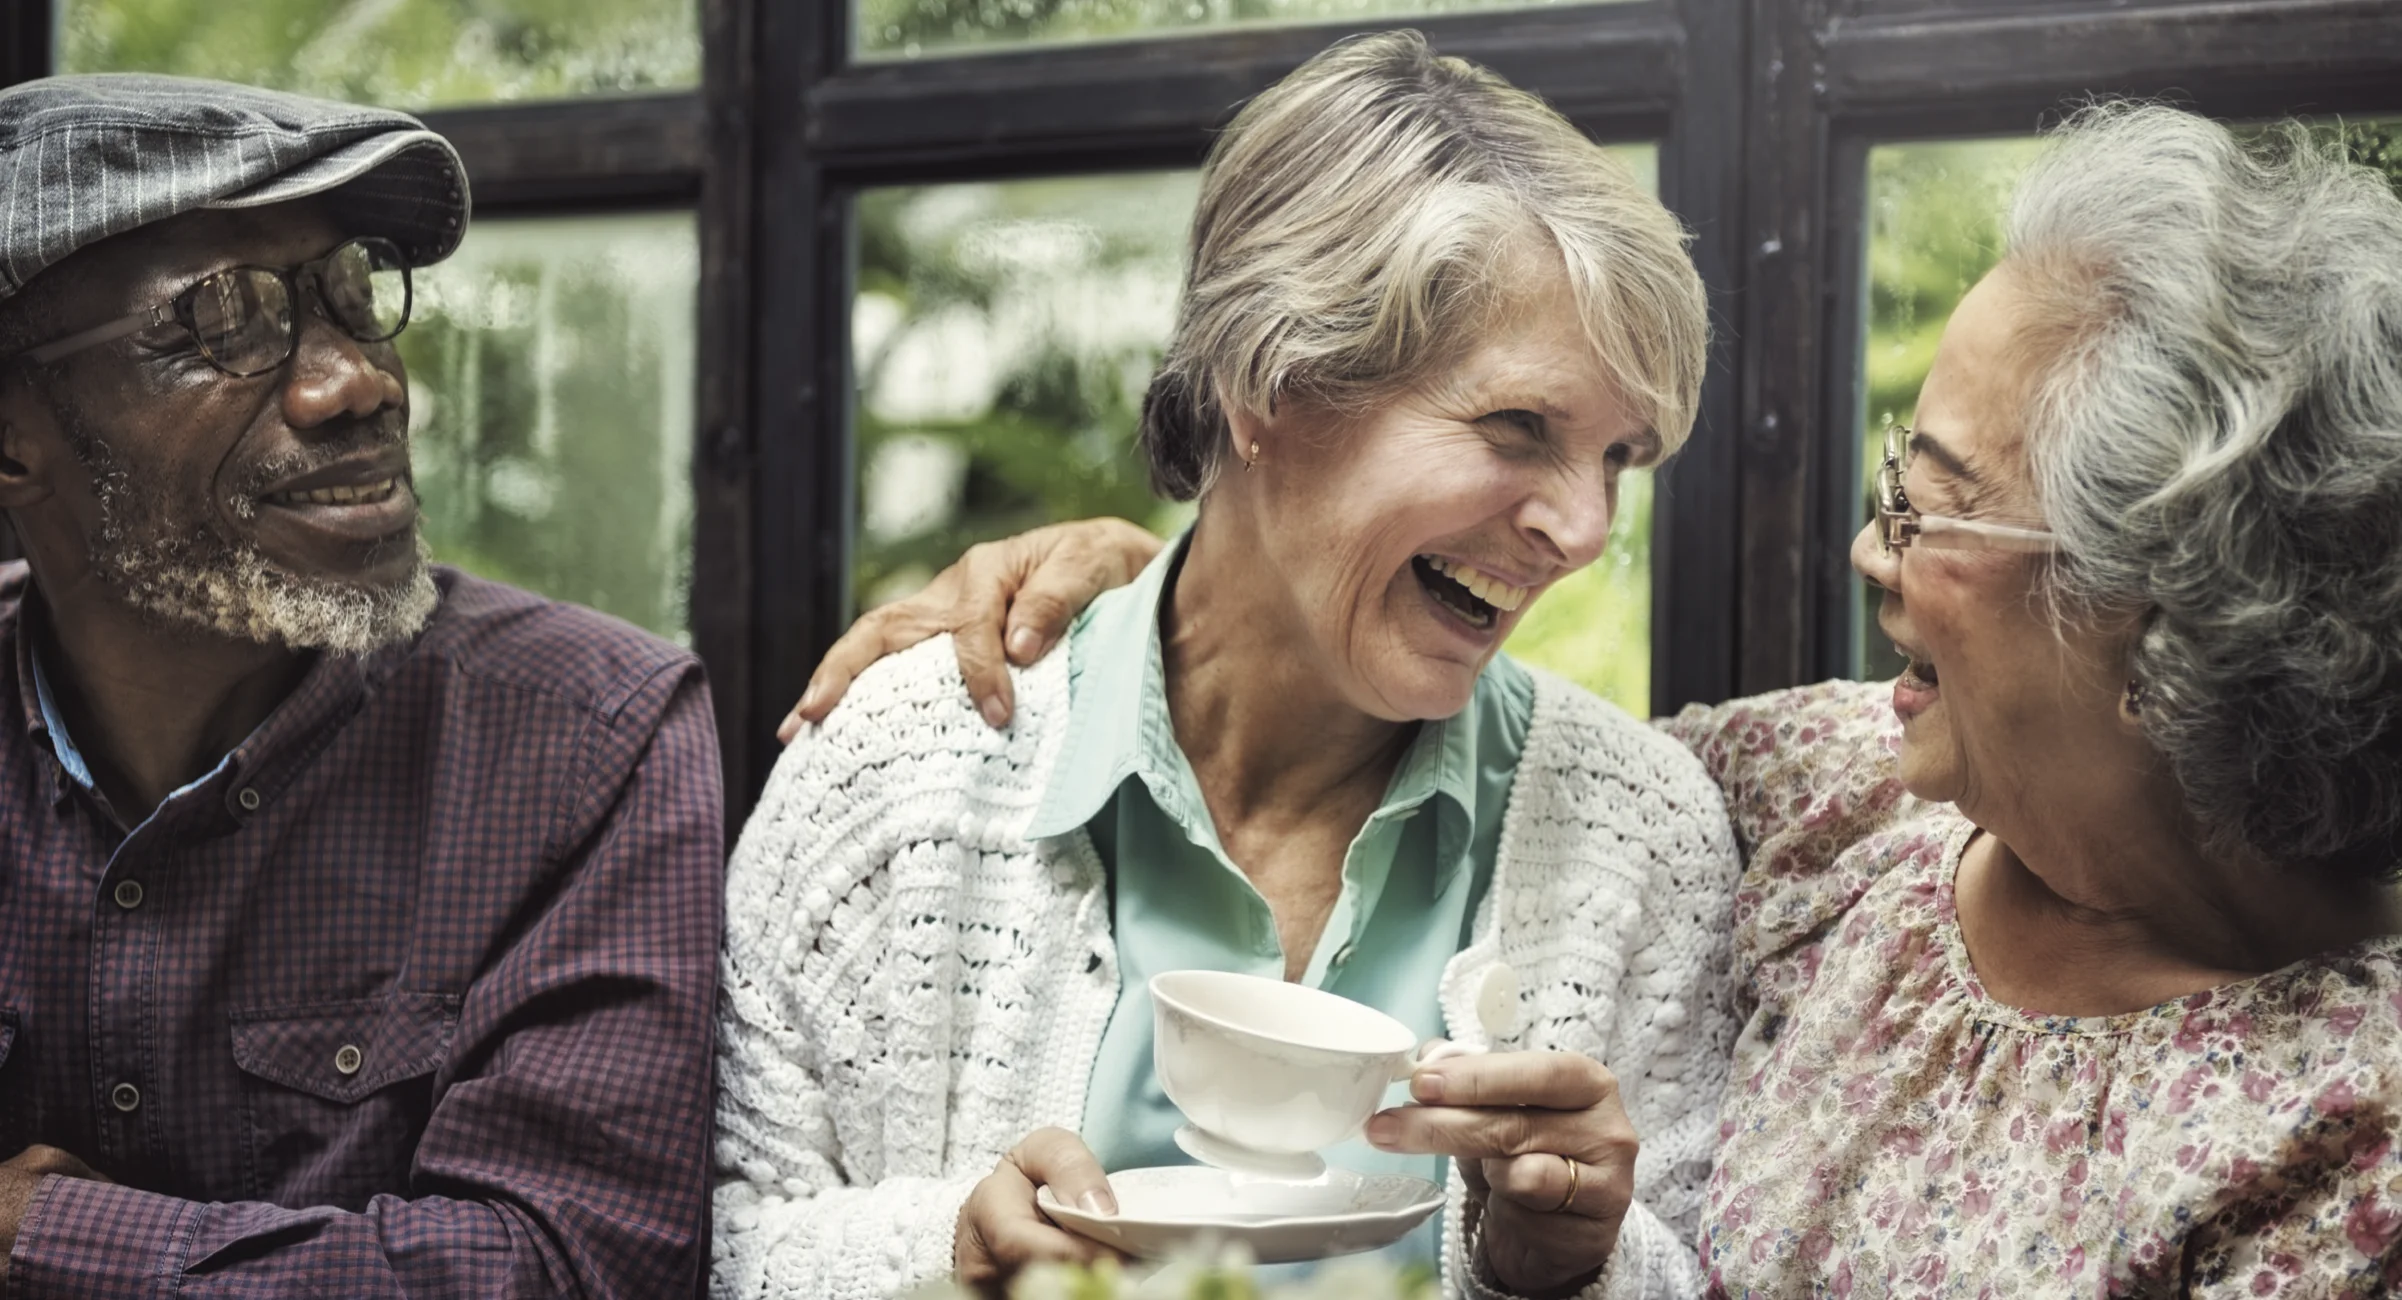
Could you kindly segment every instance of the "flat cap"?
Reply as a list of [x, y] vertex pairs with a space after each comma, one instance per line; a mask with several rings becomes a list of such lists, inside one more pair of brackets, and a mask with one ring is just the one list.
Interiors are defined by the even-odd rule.
[[438, 261], [456, 249], [466, 227], [471, 204], [464, 169], [451, 143], [408, 114], [212, 81], [142, 74], [91, 74], [43, 78], [0, 91], [0, 300], [15, 294], [36, 275], [86, 245], [196, 208], [241, 209], [321, 194], [347, 232], [391, 238], [414, 266]]

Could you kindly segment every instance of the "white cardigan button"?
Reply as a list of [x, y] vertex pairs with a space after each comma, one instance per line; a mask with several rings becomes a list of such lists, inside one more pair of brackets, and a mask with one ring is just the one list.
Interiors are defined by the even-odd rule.
[[1484, 1027], [1491, 1041], [1486, 1046], [1498, 1046], [1501, 1040], [1514, 1038], [1521, 1028], [1519, 1002], [1520, 983], [1516, 971], [1506, 963], [1495, 963], [1487, 968], [1481, 979], [1476, 999], [1476, 1010], [1479, 1024]]

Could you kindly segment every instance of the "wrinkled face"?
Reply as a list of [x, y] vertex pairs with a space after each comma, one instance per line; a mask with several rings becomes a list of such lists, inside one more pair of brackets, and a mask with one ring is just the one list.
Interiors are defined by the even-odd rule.
[[[285, 366], [251, 378], [232, 378], [213, 368], [179, 326], [162, 326], [61, 359], [31, 380], [10, 383], [11, 419], [49, 419], [81, 472], [60, 475], [42, 523], [79, 534], [93, 571], [135, 606], [159, 618], [251, 640], [356, 652], [415, 634], [434, 605], [410, 479], [405, 374], [392, 342], [359, 344], [327, 319], [312, 288], [302, 289], [298, 346]], [[249, 211], [191, 213], [88, 249], [51, 273], [64, 276], [47, 303], [52, 334], [64, 335], [166, 301], [203, 276], [240, 264], [287, 269], [321, 256], [345, 238], [314, 204], [303, 202]]]
[[1256, 490], [1273, 564], [1291, 593], [1317, 663], [1350, 702], [1369, 714], [1395, 721], [1448, 717], [1467, 705], [1476, 677], [1536, 599], [1558, 579], [1598, 559], [1608, 538], [1621, 470], [1657, 459], [1659, 440], [1623, 401], [1585, 341], [1573, 301], [1558, 271], [1521, 280], [1542, 287], [1515, 305], [1454, 370], [1420, 389], [1348, 420], [1300, 410], [1266, 423]]
[[[1955, 550], [1918, 546], [1883, 554], [1873, 523], [1854, 540], [1853, 566], [1884, 589], [1878, 623], [1910, 665], [1894, 687], [1894, 707], [1903, 724], [1901, 775], [1908, 790], [1925, 799], [1955, 802], [1976, 821], [1979, 810], [2041, 802], [2035, 794], [2086, 759], [2119, 752], [2129, 742], [2116, 710], [2123, 680], [2105, 668], [2125, 646], [2092, 629], [2056, 629], [2035, 594], [2043, 558], [2001, 550]], [[1911, 504], [1926, 514], [2043, 528], [2030, 486], [2019, 420], [2032, 364], [2016, 342], [2022, 296], [2007, 269], [1988, 276], [1965, 297], [1948, 324], [1919, 400], [1914, 451], [1903, 486]]]

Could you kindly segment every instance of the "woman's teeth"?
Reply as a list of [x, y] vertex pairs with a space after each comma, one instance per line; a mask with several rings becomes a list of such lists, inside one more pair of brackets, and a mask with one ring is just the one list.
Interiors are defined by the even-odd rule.
[[1530, 588], [1512, 586], [1470, 566], [1434, 556], [1419, 556], [1428, 566], [1463, 586], [1479, 599], [1503, 611], [1515, 611], [1525, 602], [1531, 592]]
[[337, 486], [304, 491], [272, 493], [267, 500], [276, 505], [337, 505], [377, 503], [389, 498], [400, 481], [395, 477], [357, 486]]
[[1919, 685], [1933, 689], [1938, 686], [1937, 670], [1932, 663], [1914, 657], [1909, 660], [1903, 676]]

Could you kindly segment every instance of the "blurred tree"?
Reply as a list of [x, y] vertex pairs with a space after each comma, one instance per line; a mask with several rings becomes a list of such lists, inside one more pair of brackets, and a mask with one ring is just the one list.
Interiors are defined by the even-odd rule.
[[1140, 400], [1172, 319], [1183, 230], [1195, 193], [1192, 173], [868, 190], [856, 205], [859, 256], [854, 331], [857, 458], [863, 474], [861, 535], [854, 563], [854, 589], [868, 605], [907, 593], [973, 543], [1060, 519], [1110, 513], [1173, 529], [1186, 515], [1155, 500], [1133, 445]]
[[912, 57], [925, 52], [962, 47], [1101, 39], [1180, 29], [1199, 29], [1268, 22], [1322, 21], [1538, 7], [1562, 2], [1605, 3], [1612, 0], [849, 0], [857, 5], [856, 44], [861, 51]]
[[697, 0], [239, 0], [59, 0], [59, 66], [62, 71], [150, 71], [209, 77], [403, 108], [693, 86], [698, 82], [700, 56]]
[[689, 214], [636, 215], [479, 223], [453, 260], [420, 273], [420, 305], [399, 343], [411, 377], [414, 472], [436, 556], [484, 575], [601, 609], [674, 638], [685, 633], [692, 527], [690, 485], [697, 232]]

